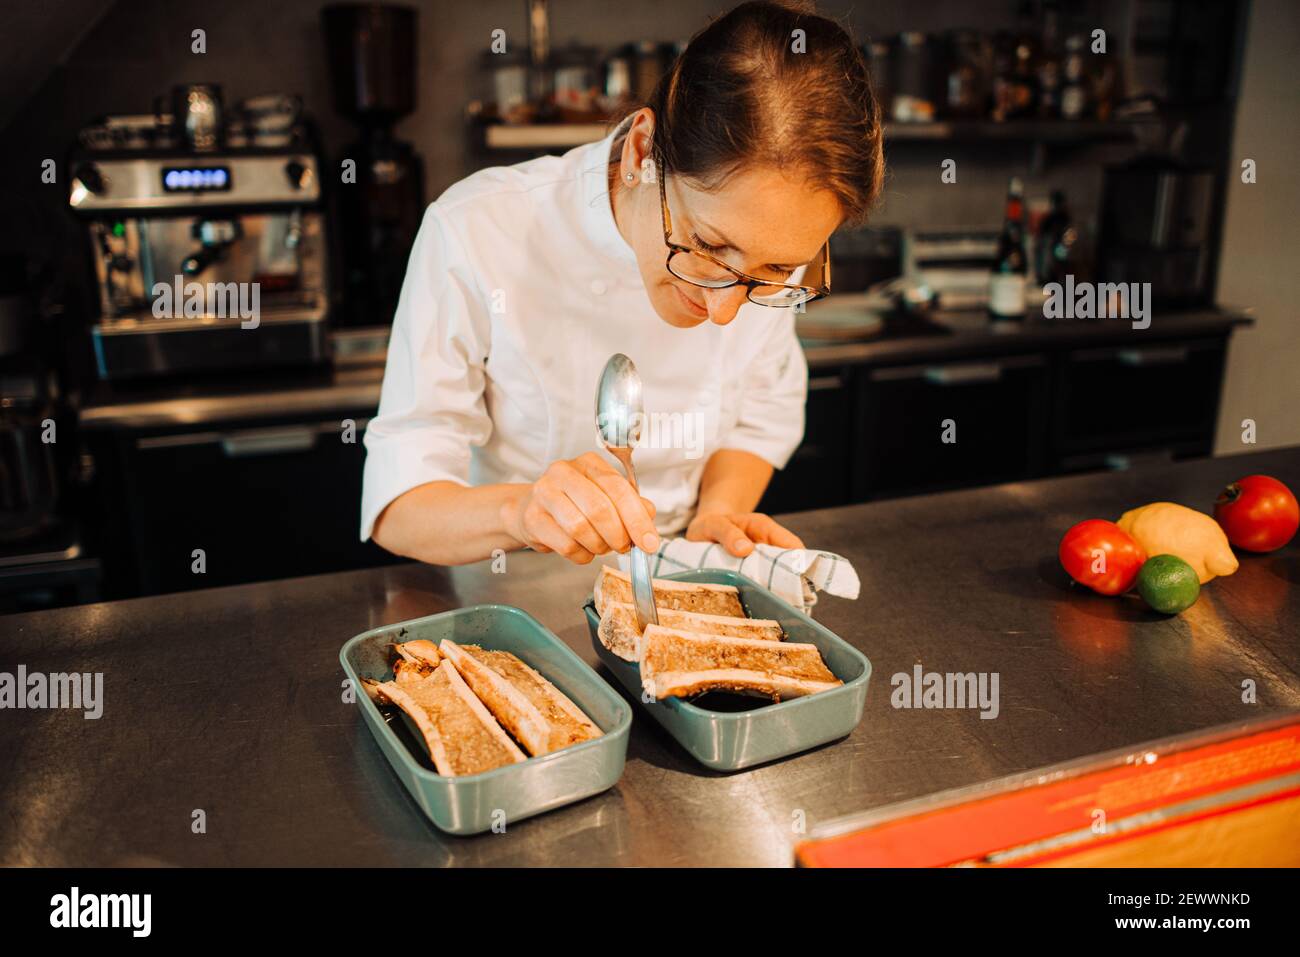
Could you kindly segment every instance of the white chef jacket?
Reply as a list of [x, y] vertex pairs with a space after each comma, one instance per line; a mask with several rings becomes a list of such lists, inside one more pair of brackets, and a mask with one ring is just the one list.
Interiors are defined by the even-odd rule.
[[468, 485], [535, 481], [550, 463], [601, 448], [595, 428], [595, 389], [604, 364], [617, 351], [630, 356], [642, 376], [646, 434], [633, 455], [641, 493], [657, 505], [656, 527], [665, 536], [681, 531], [692, 516], [707, 458], [720, 447], [751, 452], [781, 469], [803, 436], [808, 367], [794, 331], [794, 310], [744, 303], [731, 324], [676, 328], [662, 321], [648, 299], [633, 252], [619, 232], [612, 214], [606, 178], [612, 135], [601, 142], [509, 167], [485, 169], [454, 185], [428, 207], [412, 250], [392, 329], [379, 409], [367, 428], [360, 538], [368, 539], [378, 516], [392, 500], [418, 485], [439, 480]]

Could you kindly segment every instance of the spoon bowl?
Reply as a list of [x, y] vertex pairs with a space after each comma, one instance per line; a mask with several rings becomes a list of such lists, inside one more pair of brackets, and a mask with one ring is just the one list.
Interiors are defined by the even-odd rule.
[[596, 425], [603, 444], [609, 449], [634, 447], [639, 444], [644, 417], [644, 409], [641, 379], [632, 360], [620, 353], [611, 356], [604, 367], [598, 384], [596, 402]]
[[[619, 352], [609, 358], [598, 381], [596, 404], [596, 427], [601, 440], [607, 450], [620, 462], [633, 489], [639, 491], [632, 462], [632, 450], [640, 441], [644, 417], [641, 379], [632, 360]], [[648, 557], [645, 552], [634, 544], [630, 554], [630, 567], [637, 624], [642, 631], [649, 624], [658, 624]]]

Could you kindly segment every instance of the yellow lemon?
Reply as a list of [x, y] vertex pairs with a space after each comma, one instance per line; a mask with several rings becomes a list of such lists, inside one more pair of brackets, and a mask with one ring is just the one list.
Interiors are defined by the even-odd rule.
[[1204, 584], [1217, 576], [1230, 575], [1238, 569], [1238, 563], [1225, 534], [1217, 522], [1208, 515], [1174, 503], [1158, 502], [1125, 512], [1116, 523], [1134, 539], [1148, 555], [1174, 555], [1185, 561], [1196, 571], [1199, 583]]

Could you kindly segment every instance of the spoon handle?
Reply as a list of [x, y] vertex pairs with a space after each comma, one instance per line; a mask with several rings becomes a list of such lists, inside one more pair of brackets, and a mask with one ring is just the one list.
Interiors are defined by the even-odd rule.
[[[652, 581], [647, 554], [634, 544], [630, 554], [630, 573], [638, 628], [643, 631], [648, 624], [658, 624], [657, 613], [655, 607]], [[606, 446], [608, 450], [623, 466], [629, 482], [639, 495], [639, 490], [631, 458], [631, 447]]]
[[631, 447], [620, 447], [607, 445], [606, 448], [622, 465], [629, 482], [635, 490], [639, 491], [631, 456]]
[[646, 626], [652, 624], [658, 625], [657, 613], [654, 602], [653, 588], [648, 556], [641, 548], [634, 546], [630, 554], [630, 573], [632, 582], [635, 611], [639, 630], [644, 632]]

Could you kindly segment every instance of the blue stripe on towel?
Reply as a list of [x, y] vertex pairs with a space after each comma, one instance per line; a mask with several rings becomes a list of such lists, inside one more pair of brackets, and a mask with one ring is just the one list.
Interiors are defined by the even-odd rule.
[[767, 585], [768, 591], [772, 590], [772, 584], [775, 572], [782, 556], [788, 553], [791, 549], [784, 549], [773, 557], [772, 564], [769, 570]]
[[702, 555], [697, 567], [702, 568], [708, 567], [707, 560], [710, 553], [713, 549], [717, 547], [717, 543], [711, 543]]

